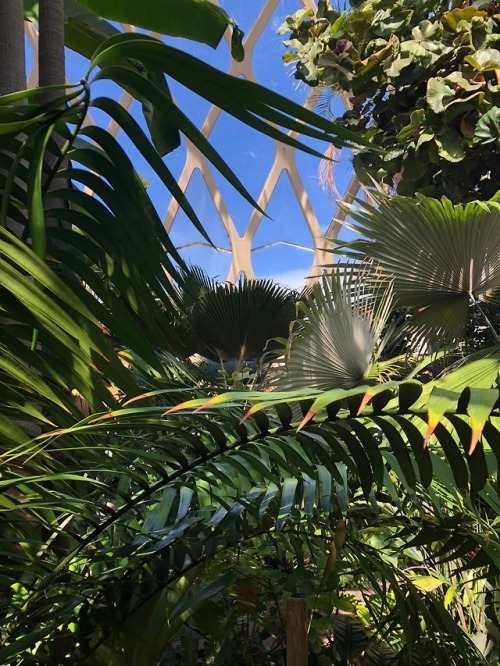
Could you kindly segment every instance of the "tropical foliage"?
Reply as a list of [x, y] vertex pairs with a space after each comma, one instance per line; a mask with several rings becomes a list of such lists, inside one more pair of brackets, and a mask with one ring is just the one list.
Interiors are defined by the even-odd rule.
[[429, 0], [414, 2], [404, 0], [388, 3], [384, 0], [351, 3], [351, 9], [341, 12], [328, 0], [319, 0], [317, 13], [304, 9], [289, 17], [279, 30], [283, 34], [292, 33], [285, 43], [289, 50], [284, 61], [295, 63], [295, 76], [312, 86], [322, 86], [345, 94], [351, 107], [338, 121], [385, 150], [363, 152], [353, 156], [354, 171], [368, 185], [371, 178], [390, 187], [396, 187], [401, 195], [412, 195], [415, 191], [438, 197], [445, 195], [456, 203], [475, 199], [486, 200], [496, 194], [498, 179], [498, 150], [500, 134], [500, 101], [497, 75], [500, 65], [500, 52], [498, 48], [499, 16], [497, 2], [440, 2]]
[[376, 279], [368, 262], [365, 269], [359, 264], [352, 264], [324, 278], [308, 292], [299, 304], [302, 318], [296, 321], [281, 359], [276, 362], [276, 381], [281, 388], [298, 388], [306, 386], [317, 389], [350, 388], [366, 381], [381, 381], [400, 369], [408, 359], [407, 354], [394, 358], [382, 360], [382, 354], [393, 333], [393, 327], [388, 324], [393, 308], [393, 294], [391, 280], [386, 278]]
[[248, 280], [242, 276], [236, 284], [218, 282], [210, 278], [200, 267], [194, 266], [183, 272], [182, 287], [179, 291], [180, 306], [176, 324], [181, 344], [175, 353], [183, 359], [196, 353], [218, 362], [223, 371], [227, 361], [238, 375], [245, 362], [259, 363], [265, 354], [268, 363], [276, 355], [271, 352], [275, 348], [274, 339], [287, 336], [290, 324], [296, 317], [297, 293], [270, 280]]
[[[194, 67], [200, 66], [203, 75], [192, 88], [214, 100], [219, 92], [219, 105], [254, 125], [297, 146], [299, 142], [267, 124], [258, 117], [279, 118], [282, 125], [337, 141], [327, 130], [336, 130], [322, 119], [309, 127], [292, 116], [315, 123], [317, 116], [251, 83], [229, 77], [185, 54], [151, 38], [138, 35], [118, 35], [97, 51], [83, 82], [67, 89], [66, 96], [40, 108], [36, 101], [37, 90], [3, 96], [2, 152], [3, 166], [8, 175], [1, 184], [3, 226], [11, 218], [24, 229], [23, 236], [31, 239], [31, 249], [4, 230], [3, 250], [8, 292], [3, 310], [15, 321], [5, 349], [15, 367], [8, 372], [23, 387], [30, 370], [48, 362], [48, 372], [55, 384], [78, 391], [93, 406], [117, 404], [102, 382], [103, 375], [129, 396], [137, 391], [100, 329], [101, 325], [119, 343], [137, 351], [145, 360], [155, 366], [154, 351], [140, 330], [146, 328], [157, 346], [168, 346], [168, 339], [176, 335], [171, 324], [176, 294], [167, 275], [177, 275], [171, 258], [179, 259], [143, 186], [124, 150], [113, 137], [98, 127], [81, 128], [87, 108], [98, 108], [117, 121], [157, 174], [167, 190], [177, 198], [190, 220], [205, 234], [193, 210], [168, 169], [135, 120], [119, 104], [108, 98], [92, 99], [88, 78], [102, 79], [112, 72], [115, 79], [136, 90], [154, 107], [169, 114], [169, 121], [198, 146], [246, 199], [253, 200], [224, 161], [186, 117], [158, 87], [126, 67], [119, 59], [139, 55], [191, 86]], [[63, 203], [57, 210], [43, 211], [43, 196], [57, 172], [70, 180], [71, 186], [56, 193]], [[240, 115], [227, 86], [234, 81], [242, 100], [249, 97]], [[56, 159], [50, 172], [42, 177], [47, 149]], [[44, 223], [47, 214], [62, 221], [62, 228], [47, 229]], [[61, 148], [49, 139], [56, 130], [67, 139]], [[59, 309], [52, 308], [47, 292], [54, 297]], [[60, 361], [67, 354], [76, 359], [71, 363]], [[44, 381], [35, 374], [29, 383]], [[35, 351], [37, 335], [43, 347]], [[53, 401], [51, 390], [41, 392]], [[21, 98], [29, 103], [16, 105]], [[24, 158], [31, 163], [27, 170]]]
[[[126, 482], [126, 470], [141, 469], [137, 451], [107, 427], [93, 443], [61, 450], [58, 437], [46, 441], [44, 433], [76, 425], [88, 411], [117, 408], [120, 400], [171, 380], [177, 396], [197, 382], [196, 370], [171, 362], [166, 368], [155, 347], [168, 347], [179, 337], [173, 324], [178, 308], [178, 292], [170, 279], [183, 280], [172, 260], [180, 261], [135, 170], [122, 147], [111, 135], [97, 127], [82, 127], [87, 109], [96, 107], [118, 123], [195, 225], [205, 232], [150, 139], [128, 113], [110, 98], [92, 98], [92, 81], [110, 77], [138, 95], [169, 127], [181, 132], [203, 151], [243, 196], [254, 202], [229, 168], [161, 87], [130, 66], [131, 57], [169, 74], [253, 126], [296, 147], [303, 144], [264, 121], [271, 120], [288, 129], [328, 141], [335, 140], [335, 126], [255, 84], [230, 77], [173, 48], [143, 35], [116, 35], [97, 49], [84, 78], [75, 86], [60, 86], [61, 97], [41, 106], [39, 90], [14, 92], [1, 98], [2, 220], [1, 237], [2, 309], [1, 356], [2, 509], [6, 518], [2, 535], [6, 566], [2, 581], [2, 663], [55, 662], [98, 658], [110, 665], [114, 646], [109, 627], [94, 621], [104, 613], [113, 625], [113, 601], [104, 602], [114, 588], [127, 608], [136, 610], [135, 600], [126, 598], [131, 584], [154, 585], [160, 606], [172, 590], [149, 567], [149, 558], [138, 552], [136, 563], [126, 553], [131, 534], [142, 531], [143, 519], [136, 511], [137, 498], [151, 514], [139, 488], [153, 485], [154, 506], [159, 502], [154, 481], [144, 467], [135, 481]], [[204, 601], [224, 586], [218, 579], [213, 585], [201, 582], [198, 602], [186, 602], [183, 595], [193, 593], [185, 560], [176, 560], [174, 578], [177, 588], [178, 624], [172, 607], [168, 607], [168, 635], [162, 635], [159, 653], [144, 653], [145, 664], [156, 659], [175, 632]], [[146, 457], [165, 478], [171, 455], [163, 448], [158, 453], [145, 431], [129, 441], [144, 437]], [[68, 185], [53, 193], [49, 210], [43, 200], [53, 181], [60, 177]], [[180, 490], [179, 520], [186, 517], [188, 490]], [[205, 516], [200, 506], [199, 518], [190, 512], [179, 533]], [[125, 548], [121, 561], [110, 557], [112, 544]], [[60, 227], [47, 227], [45, 219], [60, 219]], [[123, 481], [118, 480], [117, 458], [122, 460]], [[89, 572], [104, 585], [90, 585]], [[97, 547], [90, 532], [104, 537]], [[85, 619], [89, 610], [98, 612], [94, 619]], [[64, 138], [62, 143], [51, 139], [56, 133]], [[129, 496], [130, 510], [120, 503]], [[211, 535], [209, 520], [204, 528]]]
[[[166, 235], [144, 185], [120, 144], [103, 129], [82, 126], [87, 108], [99, 108], [119, 124], [202, 234], [203, 228], [160, 156], [161, 149], [115, 101], [92, 97], [93, 80], [111, 77], [201, 149], [243, 196], [251, 200], [243, 185], [158, 83], [145, 76], [141, 67], [160, 69], [255, 128], [292, 145], [304, 145], [276, 127], [341, 145], [353, 135], [258, 86], [226, 75], [150, 37], [119, 34], [98, 47], [81, 84], [61, 87], [61, 98], [41, 105], [37, 89], [0, 97], [1, 282], [0, 315], [10, 318], [0, 326], [1, 542], [0, 663], [5, 664], [124, 664], [284, 663], [285, 605], [292, 594], [305, 594], [309, 610], [310, 657], [320, 663], [481, 664], [498, 662], [500, 644], [496, 622], [499, 610], [498, 485], [499, 433], [498, 348], [425, 385], [413, 379], [375, 382], [394, 367], [382, 368], [380, 339], [387, 330], [387, 313], [399, 297], [398, 268], [387, 249], [371, 256], [367, 249], [387, 246], [375, 239], [376, 213], [359, 211], [365, 239], [350, 250], [381, 262], [339, 273], [306, 299], [288, 348], [308, 356], [307, 337], [319, 344], [314, 319], [337, 326], [338, 336], [324, 336], [338, 377], [327, 391], [299, 379], [305, 364], [296, 364], [293, 387], [286, 391], [221, 391], [215, 379], [170, 353], [181, 343], [185, 312], [214, 293], [213, 311], [236, 311], [245, 300], [242, 284], [233, 289], [198, 280], [198, 292]], [[421, 200], [443, 235], [449, 217], [458, 218], [458, 242], [467, 243], [465, 216], [476, 234], [487, 233], [482, 259], [489, 281], [484, 290], [466, 283], [476, 299], [496, 287], [497, 249], [490, 216], [496, 215], [496, 204], [462, 209]], [[231, 333], [232, 353], [240, 360], [242, 345], [260, 351], [266, 333], [251, 324], [240, 338]], [[289, 322], [290, 298], [267, 284], [265, 296], [277, 297]], [[397, 206], [411, 206], [398, 198], [382, 202], [387, 219], [398, 219]], [[44, 196], [57, 176], [69, 185], [57, 191], [49, 206]], [[45, 226], [46, 218], [62, 220], [59, 228]], [[255, 288], [251, 298], [261, 304], [262, 289]], [[453, 279], [446, 271], [438, 286]], [[364, 352], [360, 363], [355, 344]]]
[[[204, 615], [196, 615], [208, 597], [251, 573], [236, 558], [238, 549], [255, 540], [266, 542], [274, 556], [298, 557], [303, 538], [327, 554], [328, 538], [337, 547], [323, 563], [323, 580], [311, 578], [311, 562], [301, 561], [274, 583], [285, 599], [295, 589], [310, 594], [318, 608], [360, 610], [373, 650], [383, 636], [393, 644], [392, 652], [435, 654], [448, 650], [448, 663], [478, 663], [481, 659], [445, 607], [465, 593], [465, 584], [439, 572], [448, 560], [461, 558], [461, 576], [471, 572], [493, 586], [500, 558], [495, 524], [488, 515], [498, 511], [498, 499], [488, 479], [494, 456], [498, 457], [498, 391], [467, 390], [461, 394], [414, 382], [392, 383], [380, 387], [310, 393], [298, 435], [288, 405], [304, 401], [304, 393], [225, 394], [207, 402], [206, 393], [183, 407], [219, 405], [212, 417], [165, 413], [167, 403], [177, 402], [189, 385], [163, 380], [164, 390], [149, 397], [146, 409], [131, 403], [113, 414], [103, 413], [8, 452], [4, 512], [15, 516], [5, 545], [9, 577], [20, 577], [5, 616], [9, 645], [0, 653], [5, 663], [31, 648], [35, 664], [68, 658], [79, 663], [124, 663], [134, 654], [137, 663], [155, 663], [171, 640], [187, 622], [191, 639], [203, 638]], [[360, 605], [342, 588], [341, 579], [355, 578], [370, 601]], [[243, 401], [254, 405], [243, 425], [234, 404]], [[463, 451], [478, 435], [477, 428], [484, 433], [483, 443], [467, 458]], [[466, 653], [468, 661], [453, 661], [448, 642], [453, 641], [461, 660]], [[447, 513], [451, 500], [462, 504], [460, 516]], [[378, 552], [376, 544], [390, 537], [393, 547]], [[385, 579], [395, 597], [386, 598], [380, 586]], [[338, 540], [345, 526], [349, 522], [348, 540]], [[400, 630], [387, 633], [396, 616]], [[266, 575], [252, 574], [265, 585]], [[429, 518], [418, 515], [425, 508]], [[426, 630], [417, 629], [423, 619]]]
[[[387, 197], [383, 192], [374, 193], [375, 207], [360, 201], [355, 205], [347, 205], [350, 222], [344, 223], [359, 234], [359, 239], [350, 244], [349, 254], [359, 260], [370, 259], [377, 262], [378, 270], [388, 278], [392, 275], [395, 306], [407, 308], [413, 314], [406, 328], [410, 330], [414, 346], [429, 339], [435, 344], [448, 345], [463, 338], [470, 309], [477, 309], [482, 315], [481, 303], [495, 299], [500, 286], [500, 237], [499, 233], [500, 207], [496, 201], [482, 202], [478, 201], [454, 205], [447, 199], [438, 200], [420, 195], [415, 198], [396, 196]], [[493, 328], [496, 345], [500, 341]], [[487, 317], [483, 323], [492, 327]]]

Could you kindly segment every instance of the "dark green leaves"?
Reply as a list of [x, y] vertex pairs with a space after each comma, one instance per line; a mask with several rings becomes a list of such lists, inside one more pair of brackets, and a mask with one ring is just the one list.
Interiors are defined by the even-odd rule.
[[144, 28], [160, 33], [192, 39], [209, 45], [215, 48], [220, 41], [226, 29], [230, 23], [230, 19], [224, 10], [205, 0], [153, 0], [146, 3], [141, 3], [134, 0], [78, 0], [79, 3], [87, 7], [97, 14], [108, 19]]

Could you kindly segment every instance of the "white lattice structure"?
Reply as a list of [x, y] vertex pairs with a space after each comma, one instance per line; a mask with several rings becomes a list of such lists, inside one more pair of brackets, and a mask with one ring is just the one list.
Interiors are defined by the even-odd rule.
[[[285, 229], [282, 236], [263, 245], [257, 242], [256, 237], [264, 218], [258, 210], [252, 209], [245, 220], [237, 225], [224, 195], [214, 176], [213, 169], [206, 159], [189, 141], [185, 141], [185, 153], [178, 178], [179, 185], [184, 191], [188, 189], [195, 173], [200, 173], [216, 214], [211, 222], [222, 225], [223, 233], [218, 232], [216, 236], [225, 240], [215, 243], [219, 253], [231, 256], [228, 274], [218, 276], [234, 282], [242, 271], [249, 279], [255, 277], [253, 258], [255, 253], [273, 245], [285, 245], [306, 250], [312, 253], [312, 259], [303, 277], [316, 276], [322, 267], [332, 262], [332, 253], [325, 253], [324, 248], [331, 247], [338, 233], [343, 212], [340, 207], [331, 205], [328, 219], [320, 224], [304, 183], [307, 176], [298, 166], [295, 149], [267, 138], [273, 145], [273, 158], [260, 191], [255, 197], [262, 210], [266, 211], [280, 179], [287, 178], [295, 199], [294, 205], [299, 207], [303, 224], [309, 232], [310, 242], [298, 244], [288, 237]], [[266, 28], [278, 10], [285, 16], [294, 12], [302, 7], [316, 9], [313, 0], [262, 0], [263, 4], [251, 28], [247, 29], [244, 41], [245, 59], [239, 63], [231, 59], [228, 71], [233, 75], [259, 82], [253, 67], [254, 52]], [[180, 225], [185, 223], [181, 218], [178, 204], [174, 199], [167, 203], [163, 218], [166, 230], [181, 236]], [[220, 109], [210, 106], [201, 126], [202, 134], [211, 140], [216, 124], [222, 122]], [[348, 200], [357, 194], [359, 183], [353, 176], [347, 186], [339, 193], [338, 200]], [[179, 249], [185, 252], [196, 246], [210, 247], [201, 237], [190, 242], [175, 242]], [[27, 24], [27, 37], [35, 53], [37, 48], [37, 31], [31, 24]], [[127, 92], [121, 94], [120, 103], [128, 109], [137, 104]], [[28, 77], [28, 86], [35, 86], [37, 81], [36, 58], [32, 58], [34, 63]], [[314, 105], [315, 92], [311, 90], [303, 104], [310, 108]], [[107, 129], [116, 136], [119, 132], [119, 127], [112, 121]], [[89, 113], [85, 124], [95, 124], [94, 118]], [[231, 3], [226, 3], [225, 9], [231, 13]], [[123, 26], [125, 30], [132, 31], [131, 26]], [[237, 175], [244, 181], [244, 177], [236, 171]], [[236, 6], [234, 13], [238, 19]], [[229, 49], [229, 36], [226, 41]]]

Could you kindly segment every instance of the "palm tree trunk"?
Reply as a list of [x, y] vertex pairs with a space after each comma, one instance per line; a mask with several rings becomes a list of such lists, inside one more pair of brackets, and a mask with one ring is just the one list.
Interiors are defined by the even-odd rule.
[[[0, 96], [26, 89], [26, 70], [24, 24], [24, 7], [23, 0], [0, 0]], [[7, 229], [19, 237], [24, 233], [24, 226], [7, 216]], [[14, 421], [18, 427], [24, 428], [26, 432], [33, 436], [40, 432], [33, 428], [29, 421], [18, 420]], [[0, 328], [8, 327], [12, 325], [16, 325], [16, 321], [6, 316], [0, 316]], [[0, 168], [0, 199], [3, 195], [3, 189], [7, 173]], [[21, 181], [19, 185], [24, 186]]]
[[[24, 9], [23, 0], [0, 0], [0, 95], [4, 95], [26, 89], [26, 71], [24, 37]], [[17, 222], [8, 217], [7, 226], [13, 233], [20, 237], [25, 228]], [[0, 199], [3, 195], [3, 185], [6, 175], [4, 171], [0, 169]], [[0, 322], [10, 321], [2, 318]]]
[[[39, 5], [39, 83], [41, 87], [61, 84], [65, 83], [64, 24], [64, 7], [63, 0], [40, 0]], [[42, 101], [47, 102], [58, 97], [60, 93], [56, 91], [44, 94]]]
[[24, 39], [24, 13], [23, 0], [0, 0], [0, 95], [18, 91], [26, 88], [26, 73]]
[[[64, 0], [39, 0], [39, 46], [38, 50], [39, 82], [39, 87], [65, 84], [64, 21]], [[46, 209], [64, 207], [64, 202], [60, 199], [56, 199], [47, 195], [44, 199], [44, 205]], [[61, 96], [61, 91], [50, 91], [41, 94], [41, 103], [47, 103]], [[64, 179], [54, 178], [48, 189], [52, 190], [65, 188], [69, 185]], [[60, 227], [59, 219], [51, 218], [46, 218], [46, 227]], [[64, 141], [59, 135], [53, 135], [58, 147], [62, 148]], [[56, 160], [56, 156], [47, 154], [47, 162], [52, 166]]]

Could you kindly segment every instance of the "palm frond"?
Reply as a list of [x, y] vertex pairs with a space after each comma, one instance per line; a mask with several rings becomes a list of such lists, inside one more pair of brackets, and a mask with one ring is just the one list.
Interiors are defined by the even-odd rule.
[[200, 337], [208, 354], [225, 360], [232, 359], [238, 364], [245, 360], [259, 359], [265, 351], [270, 352], [274, 347], [273, 338], [286, 336], [291, 322], [295, 317], [295, 309], [296, 293], [278, 285], [269, 280], [241, 280], [234, 285], [228, 283], [217, 285], [203, 294], [190, 316], [191, 325]]
[[[312, 297], [302, 303], [302, 318], [293, 330], [281, 365], [286, 372], [278, 378], [278, 385], [284, 389], [308, 386], [315, 389], [350, 388], [375, 377], [376, 369], [383, 369], [376, 363], [384, 344], [381, 336], [391, 312], [392, 294], [390, 283], [375, 278], [371, 267], [361, 267], [354, 264], [322, 280], [321, 284], [314, 287]], [[386, 363], [384, 373], [390, 369]]]
[[500, 287], [500, 206], [495, 202], [471, 202], [466, 205], [454, 205], [444, 197], [441, 201], [419, 195], [416, 199], [373, 192], [376, 207], [360, 201], [355, 205], [346, 205], [352, 222], [346, 222], [364, 238], [349, 244], [355, 257], [362, 258], [368, 256], [380, 263], [381, 268], [394, 279], [395, 305], [411, 308], [414, 312], [409, 328], [420, 341], [425, 337], [448, 345], [463, 336], [470, 304], [476, 301], [490, 298]]

